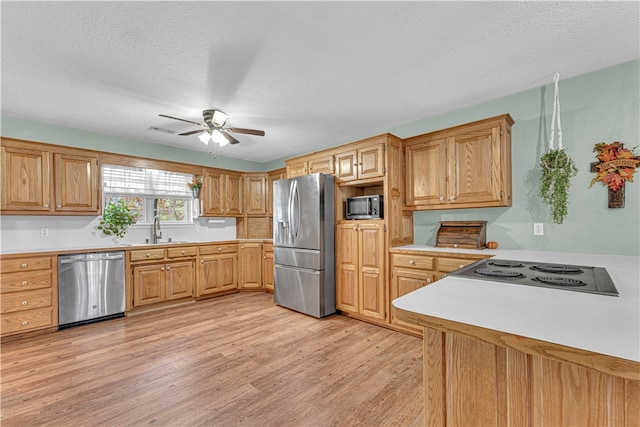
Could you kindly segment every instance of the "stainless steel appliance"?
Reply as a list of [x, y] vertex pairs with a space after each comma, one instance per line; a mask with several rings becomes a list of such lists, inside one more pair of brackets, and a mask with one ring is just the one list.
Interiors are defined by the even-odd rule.
[[274, 261], [274, 300], [276, 304], [316, 317], [322, 317], [335, 313], [334, 202], [334, 176], [317, 173], [311, 175], [281, 180], [274, 182], [273, 194], [274, 198], [273, 215]]
[[614, 296], [618, 296], [618, 292], [610, 276], [605, 268], [599, 267], [533, 262], [493, 259], [481, 260], [450, 273], [451, 276], [458, 276], [516, 284], [574, 291]]
[[359, 196], [347, 198], [346, 203], [346, 210], [345, 215], [346, 219], [356, 219], [360, 220], [371, 219], [382, 219], [384, 210], [383, 203], [384, 198], [383, 195], [366, 195], [364, 196]]
[[123, 250], [113, 252], [107, 252], [60, 255], [58, 259], [59, 315], [59, 327], [63, 328], [91, 322], [124, 316], [125, 304], [125, 267]]

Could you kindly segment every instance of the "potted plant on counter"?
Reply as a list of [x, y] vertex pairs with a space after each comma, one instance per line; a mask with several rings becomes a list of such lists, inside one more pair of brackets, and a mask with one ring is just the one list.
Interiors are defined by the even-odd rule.
[[97, 228], [102, 231], [102, 233], [108, 236], [112, 235], [123, 238], [126, 233], [129, 226], [135, 223], [138, 215], [137, 213], [131, 211], [123, 199], [115, 199], [108, 204], [104, 209], [103, 218]]

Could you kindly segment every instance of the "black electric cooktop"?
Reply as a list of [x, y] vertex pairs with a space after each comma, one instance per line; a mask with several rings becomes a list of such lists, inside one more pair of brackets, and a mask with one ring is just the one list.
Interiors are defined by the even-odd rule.
[[618, 292], [606, 269], [601, 267], [518, 261], [498, 259], [484, 259], [450, 273], [448, 275], [467, 277], [482, 280], [486, 280], [572, 291], [591, 293], [614, 296], [618, 296]]

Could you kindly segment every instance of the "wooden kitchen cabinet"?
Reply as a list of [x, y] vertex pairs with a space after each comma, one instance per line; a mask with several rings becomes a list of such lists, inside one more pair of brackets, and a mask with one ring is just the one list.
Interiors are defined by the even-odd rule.
[[203, 207], [203, 216], [242, 216], [243, 212], [243, 195], [242, 174], [229, 171], [213, 170], [205, 170], [203, 176], [203, 184], [201, 192]]
[[132, 267], [133, 275], [134, 307], [162, 302], [177, 299], [191, 297], [193, 296], [194, 283], [194, 265], [193, 261], [183, 261], [181, 262], [172, 262], [160, 264], [142, 265], [136, 265]]
[[337, 226], [336, 287], [336, 307], [341, 311], [379, 320], [386, 320], [386, 301], [385, 250], [384, 221], [341, 221]]
[[334, 157], [332, 154], [322, 153], [319, 154], [292, 159], [286, 161], [286, 177], [291, 178], [315, 173], [334, 174], [335, 169], [334, 166]]
[[245, 212], [247, 216], [266, 216], [268, 211], [267, 206], [268, 199], [267, 186], [268, 176], [264, 173], [244, 173], [245, 197]]
[[262, 244], [259, 242], [240, 242], [238, 251], [240, 275], [238, 286], [239, 289], [250, 290], [263, 289], [262, 278], [262, 270], [263, 266], [262, 259]]
[[1, 333], [3, 338], [27, 332], [41, 330], [55, 330], [58, 324], [57, 293], [57, 262], [54, 256], [13, 256], [9, 255], [2, 258], [0, 269], [0, 313]]
[[98, 214], [100, 210], [101, 187], [100, 170], [97, 156], [59, 153], [54, 153], [55, 189], [55, 211], [60, 212], [82, 212]]
[[0, 205], [3, 214], [50, 215], [98, 215], [101, 210], [101, 190], [99, 160], [97, 154], [86, 150], [72, 149], [7, 138], [2, 138], [1, 156], [2, 170], [1, 174], [3, 195]]
[[273, 244], [269, 243], [262, 243], [263, 259], [263, 264], [262, 279], [263, 285], [267, 292], [274, 293], [274, 257]]
[[199, 249], [198, 274], [198, 280], [196, 290], [196, 297], [208, 296], [236, 290], [238, 282], [237, 244], [232, 244], [221, 244], [202, 246]]
[[[401, 254], [391, 254], [391, 278], [390, 289], [391, 301], [410, 292], [431, 284], [436, 281], [435, 260], [433, 256]], [[404, 329], [408, 330], [417, 335], [422, 335], [422, 328], [408, 322], [398, 319], [392, 312], [390, 320], [392, 324], [399, 326]]]
[[360, 145], [356, 148], [341, 152], [335, 154], [336, 172], [336, 177], [339, 182], [343, 182], [381, 177], [386, 174], [384, 156], [385, 145], [381, 142], [376, 142], [365, 146]]
[[475, 122], [431, 133], [416, 136], [404, 140], [405, 156], [405, 209], [417, 210], [508, 206], [512, 204], [511, 187], [511, 127], [514, 122], [510, 115], [506, 114]]

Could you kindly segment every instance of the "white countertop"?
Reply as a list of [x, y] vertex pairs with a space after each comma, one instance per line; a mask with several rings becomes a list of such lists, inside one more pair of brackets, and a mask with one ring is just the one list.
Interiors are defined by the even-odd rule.
[[621, 296], [616, 297], [504, 283], [453, 276], [448, 277], [392, 301], [393, 306], [406, 311], [472, 325], [629, 360], [640, 362], [640, 256], [603, 255], [517, 250], [472, 250], [441, 248], [419, 245], [409, 245], [393, 249], [489, 254], [501, 259], [586, 265], [606, 268]]

